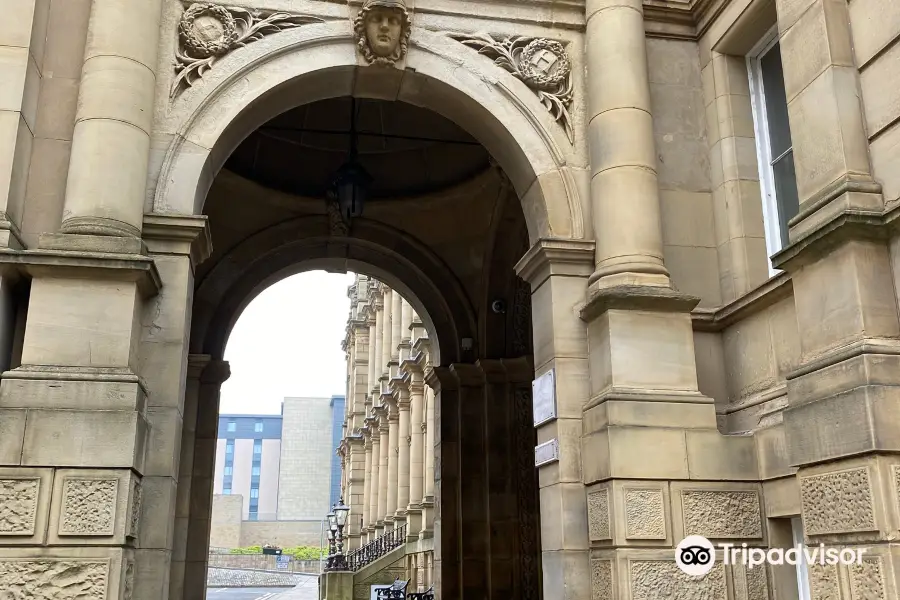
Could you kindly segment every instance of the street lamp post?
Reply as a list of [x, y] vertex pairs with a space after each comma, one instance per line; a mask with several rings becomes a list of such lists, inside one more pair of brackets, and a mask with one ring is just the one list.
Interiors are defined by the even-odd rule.
[[333, 510], [327, 516], [327, 527], [326, 532], [329, 543], [329, 552], [326, 560], [325, 571], [329, 571], [336, 570], [333, 568], [336, 551], [336, 516]]
[[346, 525], [350, 508], [345, 506], [341, 497], [337, 506], [333, 507], [334, 520], [336, 528], [336, 553], [332, 565], [333, 570], [340, 571], [345, 571], [349, 569], [346, 558], [344, 554], [344, 536], [343, 532]]

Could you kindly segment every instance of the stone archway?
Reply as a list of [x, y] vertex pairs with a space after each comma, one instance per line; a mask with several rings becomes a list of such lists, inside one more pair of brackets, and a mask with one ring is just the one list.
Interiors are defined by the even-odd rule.
[[[510, 74], [449, 37], [431, 31], [414, 29], [404, 70], [377, 71], [357, 66], [356, 45], [345, 23], [323, 23], [281, 32], [222, 58], [215, 68], [176, 100], [161, 133], [171, 140], [163, 156], [151, 207], [154, 214], [202, 215], [211, 184], [233, 150], [255, 129], [292, 107], [341, 96], [397, 100], [434, 111], [465, 129], [484, 146], [503, 171], [520, 204], [529, 245], [548, 238], [580, 240], [586, 236], [581, 201], [586, 182], [580, 182], [568, 164], [564, 136], [534, 94]], [[361, 220], [351, 239], [329, 236], [326, 219], [308, 218], [271, 228], [233, 250], [198, 283], [190, 346], [193, 355], [220, 357], [229, 331], [241, 309], [258, 291], [273, 280], [315, 264], [344, 267], [375, 275], [418, 301], [440, 343], [440, 366], [430, 382], [444, 407], [436, 438], [458, 452], [465, 443], [485, 449], [486, 428], [470, 440], [461, 438], [462, 405], [487, 405], [494, 394], [512, 394], [516, 404], [509, 414], [523, 408], [531, 365], [479, 362], [479, 355], [465, 352], [461, 340], [478, 338], [478, 321], [454, 282], [433, 279], [428, 268], [440, 267], [439, 262], [392, 230]], [[474, 593], [490, 568], [509, 569], [472, 561], [462, 554], [481, 551], [482, 535], [469, 550], [463, 550], [457, 533], [472, 524], [474, 483], [462, 481], [458, 458], [443, 463], [436, 449], [436, 481], [439, 504], [435, 521], [435, 579], [439, 590], [443, 578], [446, 597]], [[510, 369], [517, 374], [499, 391], [488, 392], [491, 377], [507, 377]], [[490, 525], [484, 518], [477, 519], [479, 528]], [[517, 257], [503, 261], [510, 270]], [[192, 576], [185, 572], [186, 592]]]

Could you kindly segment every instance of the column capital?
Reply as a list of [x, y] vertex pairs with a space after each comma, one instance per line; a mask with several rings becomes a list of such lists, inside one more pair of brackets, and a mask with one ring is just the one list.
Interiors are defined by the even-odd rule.
[[230, 362], [219, 359], [211, 359], [201, 373], [200, 377], [201, 383], [208, 384], [216, 384], [220, 385], [226, 381], [231, 375], [230, 366]]
[[485, 373], [478, 365], [463, 363], [455, 363], [450, 366], [450, 370], [457, 379], [460, 387], [477, 387], [485, 384]]
[[519, 277], [530, 283], [532, 290], [537, 289], [548, 277], [557, 275], [582, 277], [587, 278], [592, 274], [594, 268], [595, 248], [595, 242], [584, 240], [542, 238], [537, 241], [525, 254], [513, 268]]
[[438, 367], [428, 367], [425, 372], [424, 378], [426, 384], [430, 387], [437, 393], [442, 390], [449, 391], [458, 389], [458, 379], [453, 375], [448, 367]]
[[187, 371], [187, 379], [199, 379], [203, 371], [211, 360], [211, 356], [207, 354], [188, 354]]
[[699, 304], [700, 298], [679, 292], [670, 288], [654, 286], [634, 285], [618, 285], [605, 288], [596, 288], [589, 291], [587, 303], [580, 310], [580, 317], [587, 322], [592, 321], [606, 312], [614, 309], [647, 311], [656, 312], [689, 313]]
[[146, 242], [150, 253], [163, 252], [167, 254], [179, 254], [189, 256], [194, 270], [212, 254], [212, 244], [208, 221], [208, 217], [204, 215], [181, 215], [152, 213], [144, 215], [142, 227], [142, 239]]

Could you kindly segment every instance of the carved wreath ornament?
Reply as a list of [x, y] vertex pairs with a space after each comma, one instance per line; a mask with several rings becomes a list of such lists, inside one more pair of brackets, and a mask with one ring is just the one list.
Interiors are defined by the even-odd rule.
[[195, 3], [185, 10], [178, 25], [179, 46], [176, 50], [175, 70], [177, 74], [171, 89], [170, 98], [175, 98], [180, 92], [196, 83], [213, 65], [217, 59], [234, 49], [261, 39], [266, 35], [305, 24], [323, 22], [323, 19], [314, 16], [283, 13], [266, 13], [235, 7], [228, 7], [207, 3]]
[[449, 33], [448, 36], [494, 60], [495, 64], [506, 70], [522, 81], [537, 94], [542, 103], [555, 119], [563, 126], [570, 143], [574, 143], [574, 131], [568, 111], [574, 96], [571, 74], [571, 64], [564, 46], [560, 42], [548, 39], [517, 36], [499, 39], [490, 34], [484, 33], [469, 34]]

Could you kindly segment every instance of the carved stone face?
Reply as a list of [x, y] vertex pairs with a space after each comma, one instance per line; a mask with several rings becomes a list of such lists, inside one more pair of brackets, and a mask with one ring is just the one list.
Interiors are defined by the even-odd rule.
[[402, 30], [403, 17], [401, 11], [395, 8], [379, 7], [373, 7], [366, 16], [365, 29], [369, 47], [375, 56], [388, 59], [394, 52], [399, 44]]

